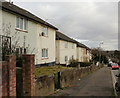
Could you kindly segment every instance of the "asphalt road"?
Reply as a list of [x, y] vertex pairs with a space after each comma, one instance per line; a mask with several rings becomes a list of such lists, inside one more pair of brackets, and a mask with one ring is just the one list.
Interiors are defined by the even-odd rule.
[[51, 95], [54, 96], [112, 96], [114, 95], [113, 86], [113, 82], [112, 84], [113, 80], [111, 74], [111, 69], [107, 67], [103, 67], [105, 68], [102, 68], [87, 76], [74, 82], [71, 87], [65, 89], [58, 92], [58, 93]]

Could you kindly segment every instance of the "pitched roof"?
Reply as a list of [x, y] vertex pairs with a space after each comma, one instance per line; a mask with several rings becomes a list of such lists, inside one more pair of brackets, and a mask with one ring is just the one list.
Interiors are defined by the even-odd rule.
[[79, 42], [77, 42], [77, 47], [80, 47], [88, 49], [86, 50], [92, 50], [90, 48], [83, 44]]
[[2, 2], [2, 8], [3, 10], [7, 10], [14, 13], [21, 15], [27, 18], [35, 21], [42, 24], [55, 29], [58, 30], [57, 28], [50, 24], [38, 17], [28, 11], [17, 6], [11, 3], [7, 2]]
[[74, 43], [76, 43], [76, 41], [64, 34], [58, 31], [56, 31], [56, 40], [62, 40]]
[[89, 50], [91, 49], [89, 48], [85, 45], [73, 39], [62, 33], [58, 31], [56, 31], [56, 40], [62, 40], [75, 43], [76, 43], [78, 48], [79, 47], [85, 48]]

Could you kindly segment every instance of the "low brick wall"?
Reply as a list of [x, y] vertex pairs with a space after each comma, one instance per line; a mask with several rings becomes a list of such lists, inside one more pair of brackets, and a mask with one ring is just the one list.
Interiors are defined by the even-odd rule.
[[[55, 89], [55, 84], [59, 84], [60, 82], [60, 87], [60, 88], [69, 87], [73, 82], [74, 81], [83, 77], [87, 75], [92, 72], [93, 72], [98, 69], [104, 66], [99, 66], [91, 65], [93, 66], [79, 68], [71, 69], [64, 70], [59, 73], [60, 75], [60, 77], [57, 77], [60, 79], [57, 79], [57, 81], [54, 80], [56, 79], [55, 76], [43, 76], [36, 78], [35, 92], [35, 96], [46, 96], [51, 94], [54, 93], [54, 92], [56, 88]], [[59, 82], [59, 83], [57, 83], [55, 82]]]
[[36, 80], [36, 81], [35, 85], [36, 83], [35, 88], [35, 96], [46, 96], [50, 94], [54, 93], [55, 89], [54, 76], [40, 76], [42, 77], [38, 77]]
[[98, 69], [104, 66], [98, 66], [92, 65], [92, 66], [80, 68], [81, 69], [75, 69], [65, 70], [61, 72], [60, 81], [60, 87], [62, 88], [70, 86], [72, 82], [87, 75], [92, 72], [93, 72]]

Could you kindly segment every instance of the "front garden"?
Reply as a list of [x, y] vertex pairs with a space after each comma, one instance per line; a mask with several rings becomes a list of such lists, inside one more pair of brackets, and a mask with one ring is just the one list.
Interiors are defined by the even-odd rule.
[[40, 67], [35, 69], [35, 74], [36, 78], [38, 76], [49, 75], [47, 76], [52, 75], [53, 75], [53, 74], [61, 71], [67, 69], [72, 69], [72, 67], [68, 67], [57, 65], [53, 66], [48, 66]]

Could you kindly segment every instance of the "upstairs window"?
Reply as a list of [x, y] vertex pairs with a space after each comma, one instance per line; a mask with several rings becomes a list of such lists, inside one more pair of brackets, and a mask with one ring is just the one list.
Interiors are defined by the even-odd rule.
[[42, 29], [43, 36], [48, 36], [48, 27], [43, 27], [43, 31]]
[[27, 24], [29, 22], [25, 19], [20, 17], [16, 17], [16, 28], [18, 29], [27, 31]]

